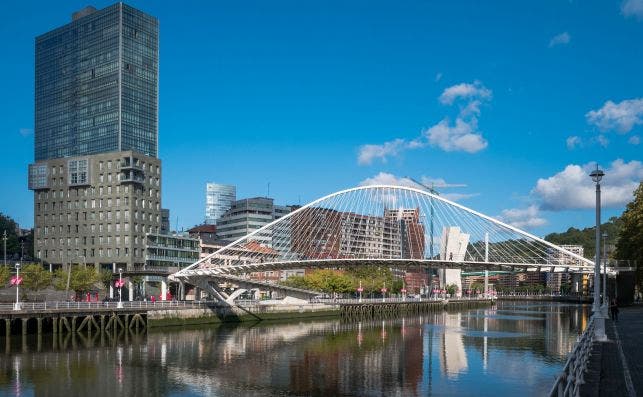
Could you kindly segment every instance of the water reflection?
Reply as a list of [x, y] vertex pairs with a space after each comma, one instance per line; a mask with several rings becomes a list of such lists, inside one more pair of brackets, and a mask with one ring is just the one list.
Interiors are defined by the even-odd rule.
[[[540, 395], [547, 391], [577, 336], [587, 323], [588, 307], [562, 304], [500, 302], [495, 308], [450, 313], [446, 312], [393, 320], [378, 320], [349, 323], [338, 320], [290, 323], [248, 324], [191, 329], [153, 331], [145, 336], [122, 335], [109, 339], [81, 340], [74, 336], [64, 347], [48, 342], [46, 334], [38, 352], [36, 340], [27, 340], [28, 349], [9, 349], [0, 362], [0, 394], [19, 395], [163, 395], [405, 395], [490, 395], [507, 394]], [[12, 346], [22, 346], [20, 338], [9, 341]]]

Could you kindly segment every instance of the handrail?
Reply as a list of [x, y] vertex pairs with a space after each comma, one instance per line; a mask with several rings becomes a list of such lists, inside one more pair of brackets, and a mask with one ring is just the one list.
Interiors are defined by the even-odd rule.
[[585, 382], [584, 378], [590, 359], [592, 349], [594, 332], [594, 316], [592, 316], [585, 330], [578, 339], [568, 358], [561, 374], [557, 379], [550, 392], [550, 397], [558, 397], [575, 396], [579, 395], [579, 387]]

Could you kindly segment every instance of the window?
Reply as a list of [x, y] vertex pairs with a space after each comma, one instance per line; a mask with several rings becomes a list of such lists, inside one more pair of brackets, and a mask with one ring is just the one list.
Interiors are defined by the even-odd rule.
[[73, 186], [76, 185], [83, 185], [88, 183], [88, 159], [78, 159], [76, 160], [68, 160], [68, 175], [69, 185]]

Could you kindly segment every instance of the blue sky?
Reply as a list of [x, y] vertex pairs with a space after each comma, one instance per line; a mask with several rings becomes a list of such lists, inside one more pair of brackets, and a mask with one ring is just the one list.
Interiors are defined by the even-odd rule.
[[[237, 184], [238, 198], [268, 194], [283, 204], [305, 203], [326, 194], [370, 180], [389, 181], [407, 176], [435, 183], [439, 191], [466, 206], [513, 223], [539, 235], [593, 224], [593, 186], [587, 172], [595, 160], [606, 170], [605, 185], [606, 216], [620, 214], [643, 175], [643, 77], [643, 0], [619, 2], [591, 1], [486, 2], [470, 1], [315, 1], [171, 2], [133, 0], [127, 3], [160, 18], [160, 156], [163, 162], [163, 206], [172, 210], [172, 226], [189, 227], [204, 220], [205, 182]], [[26, 227], [33, 225], [32, 193], [26, 189], [27, 164], [33, 161], [33, 37], [68, 22], [72, 12], [90, 4], [103, 9], [110, 1], [27, 1], [4, 3], [0, 26], [0, 93], [0, 129], [6, 145], [2, 155], [0, 209]], [[466, 184], [462, 187], [441, 187], [446, 184]]]

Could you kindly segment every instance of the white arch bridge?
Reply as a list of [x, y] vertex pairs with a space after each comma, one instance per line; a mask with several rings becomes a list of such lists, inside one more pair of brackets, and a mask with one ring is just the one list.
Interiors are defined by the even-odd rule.
[[411, 187], [380, 185], [370, 185], [343, 190], [323, 197], [301, 207], [249, 234], [236, 240], [171, 276], [175, 280], [192, 284], [203, 288], [219, 299], [230, 302], [237, 294], [227, 295], [220, 286], [230, 283], [238, 287], [238, 292], [252, 288], [279, 290], [294, 297], [309, 297], [313, 292], [251, 280], [249, 276], [251, 272], [308, 268], [343, 268], [373, 264], [398, 269], [428, 268], [506, 269], [520, 271], [593, 273], [594, 262], [524, 231], [425, 190]]

